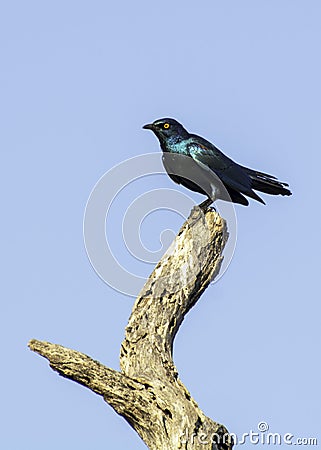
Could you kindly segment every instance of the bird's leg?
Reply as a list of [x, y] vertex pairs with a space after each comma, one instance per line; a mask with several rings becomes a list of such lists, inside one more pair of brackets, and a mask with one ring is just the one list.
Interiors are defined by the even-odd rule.
[[[214, 201], [210, 198], [208, 198], [204, 201], [199, 205], [198, 205], [200, 209], [201, 209], [205, 212], [208, 208], [213, 202]], [[212, 208], [216, 211], [215, 207]]]

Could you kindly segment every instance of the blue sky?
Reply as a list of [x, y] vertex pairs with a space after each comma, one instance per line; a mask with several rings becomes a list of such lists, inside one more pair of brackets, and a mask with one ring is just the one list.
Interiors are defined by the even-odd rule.
[[[320, 28], [321, 4], [317, 1], [219, 1], [134, 2], [70, 1], [40, 2], [4, 1], [0, 7], [1, 87], [1, 128], [3, 213], [2, 218], [2, 360], [1, 448], [8, 450], [70, 448], [142, 449], [146, 447], [126, 423], [99, 397], [51, 371], [44, 360], [26, 349], [29, 338], [38, 338], [75, 348], [117, 370], [119, 349], [134, 300], [110, 288], [96, 275], [87, 258], [82, 233], [84, 211], [89, 194], [100, 177], [115, 165], [136, 155], [160, 151], [154, 135], [141, 129], [143, 124], [164, 116], [175, 117], [191, 131], [209, 139], [237, 162], [275, 175], [291, 184], [292, 198], [265, 197], [267, 206], [252, 202], [248, 209], [237, 205], [238, 237], [234, 258], [224, 276], [208, 289], [183, 323], [175, 342], [174, 357], [181, 378], [206, 414], [239, 434], [257, 429], [258, 422], [266, 420], [272, 432], [291, 433], [296, 437], [320, 437], [320, 307], [319, 294], [320, 208], [319, 204], [321, 99]], [[119, 228], [124, 208], [138, 195], [153, 188], [177, 189], [199, 202], [201, 197], [173, 184], [167, 177], [157, 176], [142, 180], [119, 196], [120, 208], [113, 211], [113, 250], [128, 268], [148, 275], [154, 265], [141, 264], [125, 251]], [[173, 212], [159, 210], [142, 225], [142, 239], [152, 250], [158, 249], [160, 231], [167, 229], [178, 231], [183, 219]]]

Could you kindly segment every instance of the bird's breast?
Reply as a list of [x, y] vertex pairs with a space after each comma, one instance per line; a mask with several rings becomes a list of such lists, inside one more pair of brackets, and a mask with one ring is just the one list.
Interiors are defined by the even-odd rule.
[[184, 155], [186, 156], [190, 156], [188, 150], [186, 143], [181, 141], [182, 142], [168, 142], [166, 146], [166, 151], [171, 153]]

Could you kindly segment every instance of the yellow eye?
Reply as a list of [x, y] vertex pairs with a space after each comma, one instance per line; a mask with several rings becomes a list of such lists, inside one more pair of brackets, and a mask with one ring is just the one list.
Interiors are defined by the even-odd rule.
[[170, 127], [169, 123], [165, 123], [163, 126], [164, 129], [168, 129]]

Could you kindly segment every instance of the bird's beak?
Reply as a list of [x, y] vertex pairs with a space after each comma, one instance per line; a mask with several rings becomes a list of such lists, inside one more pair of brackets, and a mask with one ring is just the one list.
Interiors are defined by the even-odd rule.
[[152, 124], [147, 124], [142, 127], [143, 129], [147, 129], [154, 130], [154, 125]]

